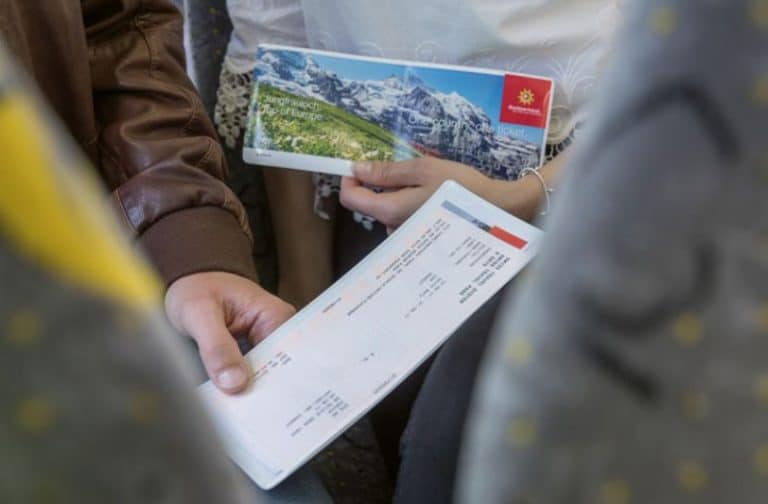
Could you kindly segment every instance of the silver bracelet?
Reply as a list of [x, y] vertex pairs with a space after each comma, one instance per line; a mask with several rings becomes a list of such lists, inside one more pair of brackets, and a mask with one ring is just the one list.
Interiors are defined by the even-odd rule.
[[546, 209], [539, 214], [542, 216], [547, 215], [550, 210], [551, 201], [550, 200], [550, 196], [554, 191], [554, 189], [549, 187], [546, 183], [544, 179], [537, 169], [531, 168], [523, 168], [519, 173], [517, 179], [519, 180], [523, 178], [526, 174], [530, 173], [534, 175], [539, 181], [542, 187], [543, 192], [545, 197], [546, 205]]

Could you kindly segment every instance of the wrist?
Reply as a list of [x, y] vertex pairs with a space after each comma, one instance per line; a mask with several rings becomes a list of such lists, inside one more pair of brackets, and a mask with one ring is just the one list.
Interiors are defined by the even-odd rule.
[[542, 192], [541, 186], [538, 180], [533, 177], [524, 177], [516, 181], [496, 180], [490, 180], [486, 187], [486, 192], [483, 196], [491, 203], [523, 220], [530, 221], [536, 216], [536, 212], [541, 202]]

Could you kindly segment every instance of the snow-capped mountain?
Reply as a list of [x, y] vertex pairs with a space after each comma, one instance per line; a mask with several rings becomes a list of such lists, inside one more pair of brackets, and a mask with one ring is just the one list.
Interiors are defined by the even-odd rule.
[[256, 72], [257, 83], [272, 86], [295, 95], [317, 99], [340, 108], [393, 132], [424, 152], [436, 154], [442, 157], [471, 165], [490, 175], [501, 178], [514, 178], [523, 167], [539, 165], [540, 145], [496, 134], [490, 120], [484, 111], [457, 93], [445, 94], [429, 87], [415, 75], [406, 70], [405, 75], [393, 75], [382, 80], [356, 80], [340, 78], [337, 74], [324, 69], [309, 55], [298, 51], [276, 50], [262, 50]]

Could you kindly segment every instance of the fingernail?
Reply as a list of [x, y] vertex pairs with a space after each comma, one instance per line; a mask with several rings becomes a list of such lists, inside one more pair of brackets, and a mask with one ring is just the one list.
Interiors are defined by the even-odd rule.
[[217, 384], [222, 387], [227, 389], [231, 389], [239, 387], [243, 385], [247, 378], [245, 371], [240, 366], [233, 366], [217, 374], [216, 379]]

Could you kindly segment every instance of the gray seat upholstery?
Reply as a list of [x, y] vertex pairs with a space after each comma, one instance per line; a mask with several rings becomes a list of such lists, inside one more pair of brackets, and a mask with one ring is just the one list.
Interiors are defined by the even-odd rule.
[[634, 4], [607, 77], [596, 94], [601, 102], [553, 211], [541, 254], [528, 277], [503, 309], [481, 378], [465, 444], [459, 502], [502, 502], [593, 503], [764, 502], [768, 491], [768, 155], [765, 138], [768, 119], [768, 3], [752, 1], [645, 0]]
[[195, 394], [189, 363], [178, 339], [159, 312], [163, 297], [150, 275], [119, 238], [117, 223], [103, 217], [112, 214], [95, 191], [92, 171], [76, 154], [70, 138], [46, 121], [27, 91], [35, 86], [21, 80], [0, 49], [0, 139], [2, 164], [13, 168], [0, 171], [0, 255], [0, 489], [0, 502], [167, 503], [253, 502], [245, 480], [233, 470]]

